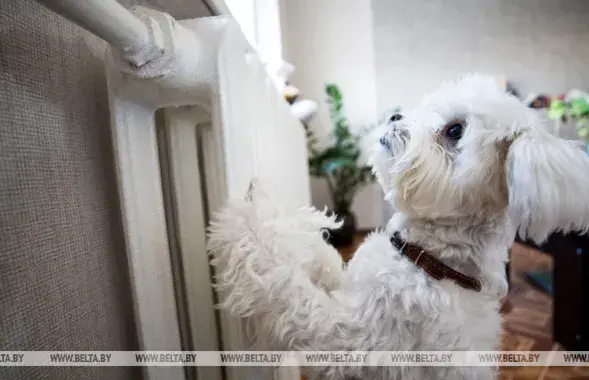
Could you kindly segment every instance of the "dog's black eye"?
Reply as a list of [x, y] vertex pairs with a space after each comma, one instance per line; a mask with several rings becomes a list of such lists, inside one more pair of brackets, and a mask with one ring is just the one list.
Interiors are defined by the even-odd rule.
[[462, 138], [464, 131], [464, 123], [462, 122], [451, 122], [445, 129], [445, 136], [450, 139], [455, 140], [459, 140]]
[[393, 115], [392, 115], [389, 120], [389, 122], [393, 122], [403, 119], [403, 116], [401, 114], [397, 113]]

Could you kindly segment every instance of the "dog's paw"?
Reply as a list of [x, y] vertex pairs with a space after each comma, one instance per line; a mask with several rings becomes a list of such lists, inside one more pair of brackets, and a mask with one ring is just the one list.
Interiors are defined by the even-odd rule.
[[275, 219], [279, 214], [279, 210], [277, 205], [262, 188], [260, 181], [256, 178], [252, 178], [247, 189], [242, 198], [235, 198], [227, 202], [219, 212], [215, 213], [209, 230], [216, 232], [223, 231], [246, 231], [258, 227], [260, 223], [266, 222]]
[[297, 221], [297, 227], [304, 231], [332, 230], [339, 229], [343, 225], [343, 221], [337, 221], [337, 215], [328, 213], [327, 209], [319, 210], [313, 207], [301, 207], [294, 215], [294, 217]]

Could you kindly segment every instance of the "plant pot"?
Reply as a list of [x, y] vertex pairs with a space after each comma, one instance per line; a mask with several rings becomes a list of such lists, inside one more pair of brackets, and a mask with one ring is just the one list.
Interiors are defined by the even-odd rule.
[[[351, 245], [354, 241], [355, 236], [357, 232], [356, 218], [354, 214], [348, 211], [337, 212], [336, 210], [335, 214], [337, 215], [337, 221], [343, 221], [343, 225], [339, 229], [333, 230], [328, 230], [329, 234], [326, 238], [326, 241], [333, 246], [337, 248]], [[331, 215], [334, 212], [330, 212]]]

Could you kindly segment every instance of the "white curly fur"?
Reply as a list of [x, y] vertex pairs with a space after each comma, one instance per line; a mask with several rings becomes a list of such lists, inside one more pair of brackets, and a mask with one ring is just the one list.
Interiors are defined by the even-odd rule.
[[[385, 230], [368, 236], [345, 269], [337, 252], [322, 240], [322, 230], [338, 227], [334, 220], [321, 212], [308, 208], [293, 214], [284, 213], [255, 183], [244, 200], [234, 201], [222, 210], [210, 227], [209, 247], [216, 270], [216, 282], [226, 295], [222, 305], [233, 314], [247, 319], [267, 347], [279, 350], [373, 351], [448, 350], [495, 350], [499, 348], [500, 330], [499, 299], [506, 294], [505, 263], [517, 229], [522, 236], [542, 241], [554, 230], [587, 230], [589, 223], [589, 204], [582, 193], [589, 187], [589, 160], [584, 152], [572, 143], [557, 138], [546, 131], [535, 113], [499, 89], [493, 78], [471, 75], [442, 85], [440, 89], [425, 98], [420, 106], [400, 120], [384, 126], [384, 141], [378, 144], [373, 156], [373, 166], [388, 199], [398, 211]], [[483, 367], [314, 367], [305, 369], [309, 376], [327, 379], [496, 379], [496, 369]], [[462, 288], [450, 280], [436, 281], [402, 256], [389, 242], [392, 230], [400, 231], [406, 240], [422, 247], [451, 267], [482, 280], [482, 291], [478, 293]], [[463, 137], [457, 142], [444, 136], [444, 127], [455, 120], [462, 120], [466, 128]]]

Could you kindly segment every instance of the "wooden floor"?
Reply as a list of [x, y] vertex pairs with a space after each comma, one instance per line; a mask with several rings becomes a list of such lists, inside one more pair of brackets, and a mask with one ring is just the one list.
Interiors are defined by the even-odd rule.
[[[508, 298], [511, 307], [504, 315], [503, 350], [563, 350], [562, 347], [552, 341], [552, 300], [550, 296], [529, 284], [522, 273], [540, 269], [549, 269], [552, 265], [551, 257], [535, 249], [516, 243], [512, 249], [512, 260], [511, 287]], [[574, 380], [589, 379], [589, 367], [503, 367], [500, 380]]]
[[[504, 304], [503, 313], [504, 319], [503, 324], [502, 349], [515, 351], [538, 350], [545, 351], [562, 349], [558, 344], [553, 343], [551, 334], [552, 326], [552, 301], [550, 296], [530, 285], [525, 279], [523, 272], [550, 268], [552, 264], [551, 257], [524, 245], [517, 244], [512, 248], [511, 267], [511, 287], [508, 297], [508, 301]], [[580, 368], [570, 367], [503, 367], [500, 376], [500, 380], [574, 380], [589, 379], [589, 367]], [[358, 236], [354, 245], [339, 250], [344, 260], [349, 261], [364, 236]]]

